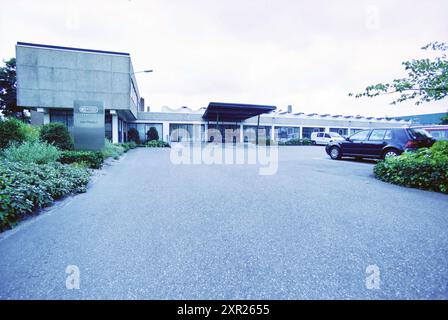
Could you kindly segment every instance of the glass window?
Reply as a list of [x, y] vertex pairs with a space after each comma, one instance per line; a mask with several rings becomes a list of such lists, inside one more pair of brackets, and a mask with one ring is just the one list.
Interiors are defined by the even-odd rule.
[[120, 119], [118, 119], [118, 141], [119, 143], [123, 142], [122, 136], [123, 130], [123, 121]]
[[408, 131], [413, 138], [426, 138], [430, 137], [430, 136], [427, 131], [426, 131], [423, 129], [408, 129]]
[[134, 83], [132, 79], [131, 80], [131, 89], [130, 96], [131, 94], [131, 99], [134, 103], [137, 108], [137, 111], [139, 108], [139, 101], [137, 91], [134, 85]]
[[173, 142], [186, 142], [193, 141], [193, 125], [191, 124], [170, 124], [170, 141]]
[[348, 135], [348, 129], [346, 128], [330, 128], [330, 132], [339, 133], [337, 134], [342, 135], [344, 136]]
[[325, 138], [331, 138], [330, 134], [325, 134]]
[[302, 137], [310, 139], [313, 132], [324, 132], [325, 130], [325, 128], [313, 127], [303, 127], [302, 130]]
[[325, 135], [323, 133], [319, 133], [318, 132], [317, 137], [321, 138]]
[[111, 115], [109, 110], [106, 110], [105, 113], [105, 137], [110, 141], [112, 141], [112, 115]]
[[[163, 125], [160, 123], [148, 123], [144, 124], [144, 131], [143, 140], [146, 141], [148, 140], [148, 133], [151, 127], [153, 127], [156, 129], [158, 136], [158, 140], [163, 140], [163, 134], [162, 129], [163, 131]], [[140, 130], [139, 133], [140, 138], [142, 138], [140, 135]], [[139, 129], [142, 130], [143, 128]]]
[[[287, 141], [293, 139], [299, 139], [300, 135], [300, 128], [298, 127], [283, 127], [277, 126], [279, 127], [275, 127], [275, 139], [278, 141], [283, 141], [281, 142]], [[270, 127], [264, 127], [267, 129], [266, 134], [269, 138], [270, 134]]]
[[384, 137], [384, 140], [391, 140], [392, 138], [392, 130], [387, 130]]
[[356, 133], [350, 137], [350, 140], [362, 141], [366, 140], [367, 136], [368, 136], [369, 130], [364, 130]]
[[73, 110], [55, 109], [51, 109], [50, 112], [50, 122], [52, 122], [61, 123], [65, 125], [70, 133], [73, 134]]
[[386, 129], [374, 129], [376, 130], [372, 130], [372, 132], [369, 138], [370, 141], [380, 141], [384, 140], [385, 132], [386, 134]]

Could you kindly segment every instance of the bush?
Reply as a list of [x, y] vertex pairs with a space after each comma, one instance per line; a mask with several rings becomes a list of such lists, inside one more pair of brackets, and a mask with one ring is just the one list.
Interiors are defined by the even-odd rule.
[[280, 142], [277, 144], [282, 145], [311, 145], [311, 140], [307, 138], [302, 138], [304, 139], [291, 139], [284, 142]]
[[130, 128], [128, 131], [128, 140], [133, 142], [137, 144], [139, 144], [141, 143], [138, 130], [135, 128]]
[[12, 162], [4, 160], [0, 162], [0, 231], [10, 228], [21, 218], [37, 209], [50, 205], [54, 200], [62, 197], [68, 194], [75, 193], [85, 192], [89, 179], [89, 174], [87, 170], [82, 168], [69, 165], [64, 165], [56, 162], [44, 165], [39, 165], [34, 163]]
[[46, 164], [57, 161], [60, 156], [60, 151], [56, 147], [45, 142], [30, 142], [26, 141], [19, 145], [15, 143], [11, 145], [3, 151], [3, 155], [8, 161], [15, 162], [35, 163], [40, 164]]
[[307, 138], [303, 138], [302, 141], [302, 145], [311, 145], [312, 143], [312, 141], [311, 140]]
[[151, 140], [146, 143], [146, 147], [157, 147], [161, 148], [170, 147], [169, 143], [165, 142], [161, 140]]
[[117, 144], [123, 148], [125, 153], [129, 151], [130, 150], [130, 146], [126, 143]]
[[115, 159], [118, 159], [124, 152], [124, 148], [121, 146], [117, 144], [114, 144], [107, 139], [106, 139], [104, 148], [101, 151], [102, 154], [104, 159], [111, 157]]
[[133, 141], [131, 141], [129, 142], [118, 144], [124, 148], [124, 152], [126, 152], [137, 147], [137, 144]]
[[438, 141], [430, 148], [423, 148], [415, 152], [405, 152], [400, 156], [387, 159], [376, 164], [374, 168], [374, 176], [383, 181], [404, 186], [441, 192], [448, 193], [448, 141]]
[[77, 163], [89, 168], [94, 169], [100, 169], [102, 166], [104, 160], [102, 152], [90, 151], [73, 151], [69, 150], [67, 151], [63, 151], [58, 161], [64, 164], [70, 164]]
[[41, 140], [49, 143], [54, 145], [62, 150], [73, 150], [74, 146], [73, 141], [65, 125], [60, 123], [50, 123], [42, 126], [40, 134]]
[[31, 125], [29, 124], [22, 123], [21, 128], [21, 130], [24, 136], [24, 140], [30, 142], [39, 142], [40, 140], [40, 127]]
[[158, 132], [155, 127], [150, 127], [147, 133], [147, 139], [148, 141], [159, 140], [159, 137]]
[[137, 143], [133, 141], [130, 141], [127, 143], [130, 149], [135, 149], [137, 147]]
[[24, 141], [26, 137], [24, 132], [22, 128], [22, 122], [13, 118], [11, 118], [4, 121], [0, 121], [0, 149], [7, 147], [11, 143], [19, 143]]

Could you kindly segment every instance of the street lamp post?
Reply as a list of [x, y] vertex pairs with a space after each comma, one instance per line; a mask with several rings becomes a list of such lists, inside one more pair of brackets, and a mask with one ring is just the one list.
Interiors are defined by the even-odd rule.
[[[142, 73], [152, 73], [153, 71], [153, 69], [147, 69], [145, 70], [138, 71], [136, 72], [130, 73], [130, 80], [133, 86], [136, 86], [134, 85], [134, 81], [133, 77], [135, 74]], [[139, 107], [140, 102], [137, 102], [138, 107], [140, 110], [140, 105]], [[141, 110], [144, 111], [144, 110], [145, 109]]]
[[149, 73], [153, 72], [153, 69], [150, 69], [146, 70], [138, 71], [131, 74], [144, 73]]

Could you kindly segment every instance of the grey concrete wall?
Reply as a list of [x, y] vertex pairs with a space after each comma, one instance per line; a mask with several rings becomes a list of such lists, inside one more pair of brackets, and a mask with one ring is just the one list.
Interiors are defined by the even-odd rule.
[[[283, 126], [281, 125], [290, 126], [319, 127], [344, 128], [362, 128], [385, 127], [401, 127], [407, 125], [408, 123], [404, 121], [394, 121], [370, 119], [342, 118], [324, 117], [290, 116], [275, 116], [268, 114], [260, 116], [260, 125], [267, 126]], [[183, 121], [187, 123], [190, 122], [203, 122], [202, 118], [202, 114], [190, 113], [148, 112], [138, 112], [138, 120], [141, 121], [155, 122], [160, 121], [174, 121], [178, 122]], [[244, 125], [257, 125], [257, 117], [252, 117], [243, 122]]]
[[188, 122], [197, 121], [203, 121], [202, 116], [202, 114], [184, 113], [178, 113], [158, 112], [139, 112], [138, 115], [138, 120], [159, 121], [184, 121]]
[[130, 104], [130, 57], [125, 55], [118, 55], [86, 52], [45, 48], [16, 45], [17, 69], [17, 93], [18, 105], [28, 107], [59, 108], [73, 108], [73, 100], [88, 100], [103, 101], [106, 109], [129, 110], [137, 116], [137, 106]]
[[[275, 116], [274, 119], [272, 115], [262, 115], [260, 118], [260, 125], [273, 125], [277, 126], [286, 125], [292, 125], [310, 127], [319, 127], [350, 128], [361, 128], [384, 127], [401, 127], [407, 124], [407, 122], [401, 121], [376, 120], [374, 119], [369, 120], [365, 119], [347, 118], [320, 117], [294, 116]], [[257, 118], [255, 117], [246, 120], [244, 124], [257, 124]]]

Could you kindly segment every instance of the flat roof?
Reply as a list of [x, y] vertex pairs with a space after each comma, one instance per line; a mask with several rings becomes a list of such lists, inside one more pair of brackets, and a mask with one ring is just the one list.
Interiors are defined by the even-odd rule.
[[247, 119], [264, 113], [268, 113], [275, 110], [276, 108], [275, 106], [261, 105], [230, 103], [210, 102], [202, 117], [205, 121], [226, 121], [230, 122], [237, 121], [242, 121]]
[[93, 53], [110, 54], [117, 55], [130, 56], [130, 54], [129, 53], [119, 52], [110, 51], [98, 50], [81, 48], [69, 47], [59, 46], [40, 44], [24, 42], [17, 42], [18, 47], [19, 46], [24, 46], [42, 48], [51, 49], [66, 50], [71, 51], [86, 52]]

